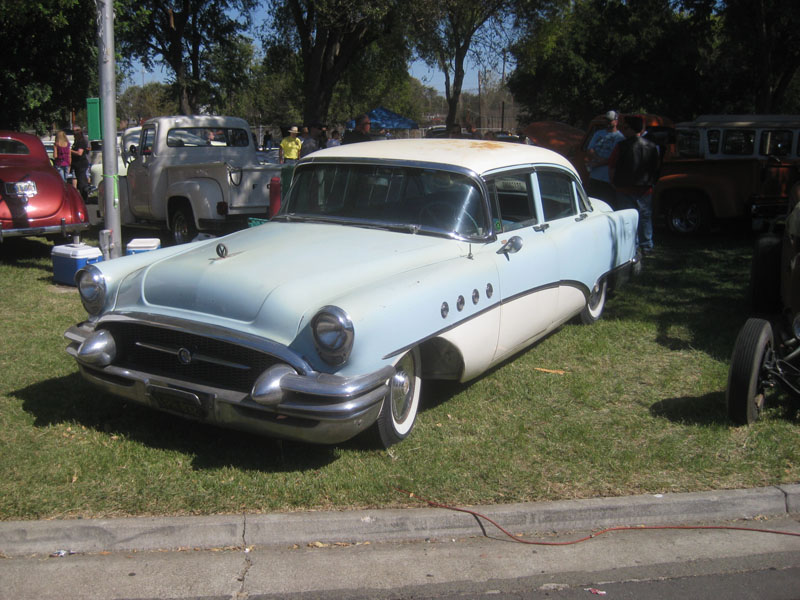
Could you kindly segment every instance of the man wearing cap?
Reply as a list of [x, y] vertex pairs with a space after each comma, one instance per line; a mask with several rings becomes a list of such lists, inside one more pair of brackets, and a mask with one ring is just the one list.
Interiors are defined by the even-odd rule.
[[287, 136], [283, 138], [279, 146], [279, 152], [280, 162], [292, 164], [296, 162], [299, 158], [302, 145], [302, 141], [298, 137], [299, 132], [297, 126], [292, 126], [289, 130]]
[[324, 125], [318, 122], [315, 122], [308, 126], [308, 135], [303, 142], [300, 152], [300, 158], [304, 157], [313, 152], [323, 147], [322, 141], [323, 137], [323, 133], [325, 129]]
[[608, 167], [608, 160], [616, 145], [625, 138], [617, 128], [619, 116], [616, 111], [611, 110], [604, 115], [608, 126], [604, 129], [596, 132], [587, 146], [587, 165], [590, 170], [590, 177], [585, 190], [590, 196], [603, 200], [614, 207], [616, 193], [610, 182]]

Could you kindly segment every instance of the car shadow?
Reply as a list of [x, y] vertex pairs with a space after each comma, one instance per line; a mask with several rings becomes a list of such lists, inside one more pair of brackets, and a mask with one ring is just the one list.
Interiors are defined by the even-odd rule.
[[0, 245], [0, 260], [3, 264], [23, 269], [35, 269], [52, 274], [52, 266], [49, 262], [43, 264], [41, 259], [49, 259], [51, 255], [53, 244], [42, 239], [28, 238], [9, 238], [4, 240]]
[[34, 427], [44, 428], [64, 422], [75, 422], [89, 429], [135, 441], [153, 448], [179, 452], [191, 459], [193, 468], [200, 470], [214, 470], [224, 467], [270, 472], [284, 472], [319, 469], [337, 460], [336, 446], [325, 446], [285, 441], [200, 423], [159, 411], [100, 392], [91, 386], [76, 372], [67, 376], [41, 381], [13, 392], [11, 396], [21, 399], [23, 409], [34, 417]]

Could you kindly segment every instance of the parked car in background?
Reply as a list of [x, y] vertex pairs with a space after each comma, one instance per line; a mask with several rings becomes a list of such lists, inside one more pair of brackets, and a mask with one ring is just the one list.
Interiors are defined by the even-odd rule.
[[63, 181], [60, 175], [53, 166], [41, 140], [34, 135], [8, 131], [0, 131], [0, 232], [0, 243], [4, 238], [23, 236], [52, 236], [64, 238], [72, 234], [86, 230], [90, 227], [84, 203], [77, 189]]
[[674, 151], [666, 157], [655, 193], [655, 210], [663, 213], [669, 228], [678, 233], [696, 233], [702, 231], [715, 221], [722, 219], [746, 219], [752, 221], [754, 228], [761, 229], [764, 224], [786, 214], [788, 193], [794, 182], [800, 178], [800, 151], [797, 146], [800, 135], [800, 116], [762, 115], [704, 115], [691, 122], [680, 123], [676, 126]]
[[750, 293], [754, 316], [749, 318], [738, 334], [731, 359], [726, 395], [729, 417], [737, 424], [751, 424], [761, 416], [770, 389], [778, 387], [800, 402], [800, 183], [795, 183], [788, 196], [791, 209], [785, 220], [781, 236], [771, 231], [759, 237], [755, 245], [751, 272]]
[[102, 390], [151, 407], [208, 422], [277, 437], [321, 443], [338, 443], [372, 427], [387, 447], [409, 436], [417, 418], [422, 378], [469, 381], [576, 317], [590, 324], [601, 317], [609, 289], [622, 282], [636, 262], [636, 210], [612, 211], [605, 203], [587, 198], [575, 171], [563, 156], [538, 147], [469, 140], [421, 139], [346, 145], [315, 152], [298, 163], [286, 201], [272, 221], [219, 238], [133, 255], [88, 266], [75, 276], [88, 319], [64, 333], [83, 376]]

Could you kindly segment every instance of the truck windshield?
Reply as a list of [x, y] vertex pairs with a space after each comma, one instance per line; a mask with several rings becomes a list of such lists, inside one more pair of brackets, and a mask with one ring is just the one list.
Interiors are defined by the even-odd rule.
[[281, 215], [334, 218], [353, 223], [391, 226], [406, 225], [418, 229], [473, 238], [486, 236], [490, 231], [487, 227], [486, 207], [478, 184], [468, 176], [443, 170], [389, 166], [333, 164], [311, 164], [298, 167], [287, 202]]

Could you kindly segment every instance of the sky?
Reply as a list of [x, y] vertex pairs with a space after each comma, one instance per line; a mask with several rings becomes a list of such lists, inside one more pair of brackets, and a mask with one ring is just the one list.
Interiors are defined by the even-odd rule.
[[[429, 69], [422, 61], [416, 61], [410, 66], [409, 71], [412, 77], [419, 79], [424, 85], [432, 87], [444, 97], [444, 75], [440, 72]], [[164, 70], [158, 67], [152, 72], [146, 72], [140, 67], [133, 76], [129, 84], [137, 85], [141, 85], [152, 82], [162, 82], [166, 80], [167, 74]], [[466, 74], [462, 90], [477, 94], [478, 84], [478, 72], [477, 68], [466, 64], [465, 68]]]

